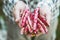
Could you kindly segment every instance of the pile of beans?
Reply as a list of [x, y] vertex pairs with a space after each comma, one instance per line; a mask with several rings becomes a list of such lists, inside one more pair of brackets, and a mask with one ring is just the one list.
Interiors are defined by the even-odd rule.
[[21, 16], [21, 24], [20, 22], [21, 28], [21, 34], [26, 34], [26, 35], [30, 34], [34, 34], [35, 35], [41, 33], [45, 34], [46, 32], [47, 34], [48, 30], [47, 28], [49, 25], [46, 20], [45, 17], [44, 15], [44, 17], [39, 13], [40, 9], [41, 8], [37, 8], [33, 11], [35, 12], [30, 12], [30, 10], [29, 9], [25, 9]]

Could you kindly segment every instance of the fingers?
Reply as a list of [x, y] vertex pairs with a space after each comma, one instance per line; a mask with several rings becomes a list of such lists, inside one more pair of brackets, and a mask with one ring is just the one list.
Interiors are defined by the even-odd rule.
[[18, 1], [15, 6], [15, 8], [20, 10], [21, 9], [25, 9], [26, 4], [22, 1]]
[[15, 4], [17, 5], [14, 5], [13, 13], [14, 17], [16, 23], [18, 23], [21, 18], [23, 12], [26, 7], [26, 4], [24, 2], [20, 1]]
[[23, 34], [24, 32], [24, 28], [21, 28], [21, 29], [20, 33]]
[[40, 11], [39, 12], [43, 17], [46, 13], [46, 19], [49, 25], [50, 25], [51, 17], [51, 13], [52, 15], [51, 11], [51, 7], [49, 7], [47, 3], [42, 4], [44, 3], [42, 2], [40, 3], [38, 3], [37, 7], [40, 7]]

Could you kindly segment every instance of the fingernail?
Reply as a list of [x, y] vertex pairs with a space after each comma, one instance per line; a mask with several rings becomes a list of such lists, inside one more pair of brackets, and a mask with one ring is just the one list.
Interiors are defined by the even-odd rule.
[[19, 20], [19, 18], [14, 21], [16, 22], [20, 21]]

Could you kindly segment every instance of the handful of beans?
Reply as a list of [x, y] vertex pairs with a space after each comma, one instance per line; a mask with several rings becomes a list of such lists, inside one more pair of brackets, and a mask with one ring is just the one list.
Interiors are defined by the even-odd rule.
[[41, 8], [37, 8], [33, 11], [35, 12], [30, 12], [30, 10], [29, 9], [25, 9], [21, 16], [21, 21], [20, 26], [21, 24], [21, 32], [20, 30], [21, 34], [36, 36], [38, 34], [42, 33], [43, 34], [44, 34], [48, 32], [47, 26], [48, 28], [49, 25], [44, 17], [39, 13], [40, 9]]

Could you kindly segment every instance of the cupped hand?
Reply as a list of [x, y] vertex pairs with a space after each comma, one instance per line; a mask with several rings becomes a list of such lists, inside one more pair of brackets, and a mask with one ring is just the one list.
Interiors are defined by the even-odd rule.
[[15, 22], [17, 23], [20, 28], [21, 16], [23, 15], [23, 11], [27, 8], [27, 6], [24, 2], [20, 1], [18, 1], [14, 6], [13, 10], [13, 14]]

